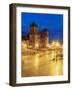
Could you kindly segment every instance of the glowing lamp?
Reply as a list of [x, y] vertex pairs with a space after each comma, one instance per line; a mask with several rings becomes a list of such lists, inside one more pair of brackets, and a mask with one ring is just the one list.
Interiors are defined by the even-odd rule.
[[38, 44], [37, 42], [35, 45], [35, 46], [37, 49], [39, 45]]

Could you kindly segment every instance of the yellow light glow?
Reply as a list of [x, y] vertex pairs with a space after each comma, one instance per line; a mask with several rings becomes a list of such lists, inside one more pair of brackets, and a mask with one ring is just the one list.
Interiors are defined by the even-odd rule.
[[55, 41], [54, 42], [53, 40], [52, 45], [55, 45]]
[[51, 54], [51, 58], [50, 56], [51, 59], [55, 58], [56, 54], [55, 51], [52, 51]]
[[35, 46], [37, 49], [39, 45], [38, 44], [37, 42], [35, 45]]
[[58, 42], [57, 41], [55, 45], [57, 46], [55, 47], [60, 47], [60, 43]]
[[35, 61], [35, 68], [36, 70], [40, 67], [38, 67], [39, 63], [39, 56], [40, 55], [36, 54], [35, 59], [34, 63]]
[[29, 48], [32, 48], [32, 45], [28, 45]]
[[27, 44], [25, 44], [24, 43], [23, 48], [27, 48]]
[[60, 43], [57, 41], [53, 41], [52, 44], [53, 47], [60, 47]]
[[49, 44], [46, 44], [46, 47], [49, 47]]

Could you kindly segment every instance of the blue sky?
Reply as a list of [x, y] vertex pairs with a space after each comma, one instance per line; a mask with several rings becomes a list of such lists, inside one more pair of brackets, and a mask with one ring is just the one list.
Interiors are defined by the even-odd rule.
[[26, 13], [22, 12], [21, 15], [21, 25], [22, 35], [24, 36], [28, 34], [30, 30], [30, 25], [33, 21], [34, 22], [38, 25], [38, 30], [39, 32], [42, 31], [43, 28], [47, 28], [49, 35], [49, 39], [51, 40], [55, 39], [53, 40], [63, 40], [63, 15], [61, 14], [46, 14], [40, 13], [42, 14], [38, 13]]

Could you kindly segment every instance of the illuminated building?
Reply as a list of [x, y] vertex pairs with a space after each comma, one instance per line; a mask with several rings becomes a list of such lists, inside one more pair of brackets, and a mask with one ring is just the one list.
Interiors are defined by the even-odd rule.
[[30, 47], [34, 48], [38, 48], [39, 46], [39, 38], [38, 31], [38, 27], [36, 23], [32, 23], [30, 26], [29, 41], [29, 43]]
[[46, 28], [45, 29], [44, 28], [40, 34], [40, 44], [41, 42], [40, 47], [44, 48], [47, 47], [48, 47], [49, 41], [48, 36], [48, 32]]
[[48, 39], [48, 32], [46, 28], [44, 29], [40, 32], [38, 32], [38, 25], [36, 23], [32, 23], [30, 26], [29, 40], [29, 46], [32, 48], [40, 48], [38, 47], [44, 48], [48, 47], [49, 42]]

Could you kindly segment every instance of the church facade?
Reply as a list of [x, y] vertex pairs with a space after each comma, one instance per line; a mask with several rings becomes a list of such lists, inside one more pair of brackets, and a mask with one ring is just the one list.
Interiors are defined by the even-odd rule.
[[40, 32], [38, 32], [38, 25], [36, 23], [32, 23], [30, 26], [29, 40], [29, 45], [33, 48], [44, 48], [48, 47], [49, 40], [48, 39], [48, 33], [47, 29], [44, 29]]

